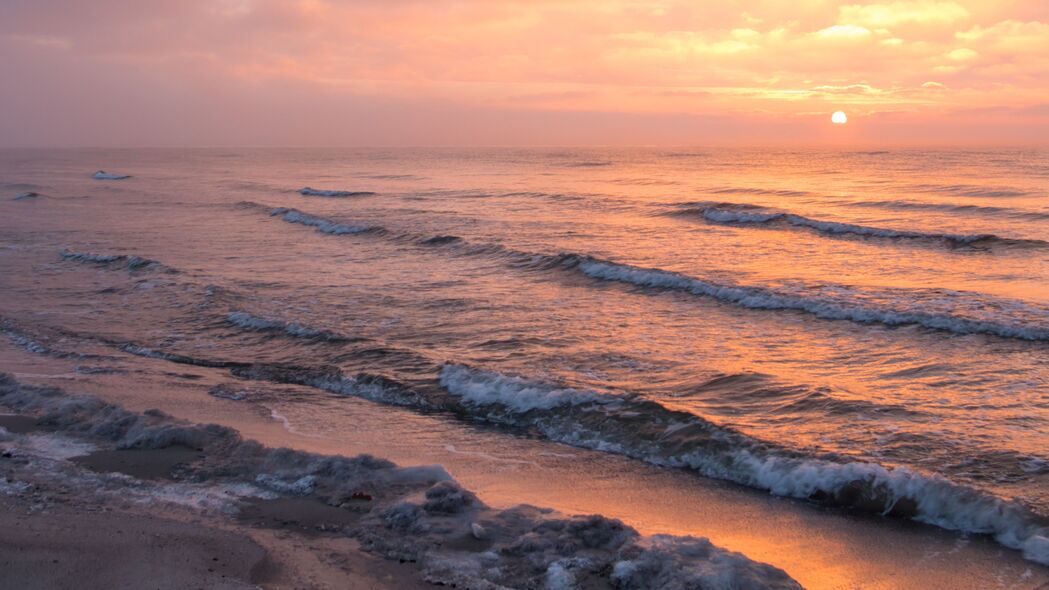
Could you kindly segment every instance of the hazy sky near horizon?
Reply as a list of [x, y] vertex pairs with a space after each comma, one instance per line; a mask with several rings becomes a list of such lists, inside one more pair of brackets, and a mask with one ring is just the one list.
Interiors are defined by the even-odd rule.
[[[0, 146], [440, 145], [761, 143], [799, 145], [884, 143], [931, 144], [1045, 143], [1049, 133], [1049, 0], [843, 2], [819, 0], [745, 0], [710, 2], [675, 0], [181, 0], [176, 2], [148, 0], [1, 0], [0, 9]], [[845, 110], [851, 122], [832, 127], [830, 113]]]

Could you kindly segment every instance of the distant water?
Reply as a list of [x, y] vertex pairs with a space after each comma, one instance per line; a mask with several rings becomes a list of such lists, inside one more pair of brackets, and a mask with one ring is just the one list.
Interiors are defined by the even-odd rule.
[[989, 534], [1035, 561], [1049, 563], [1049, 203], [1049, 152], [1039, 151], [527, 150], [268, 150], [0, 151], [0, 332], [29, 352], [91, 360], [126, 355], [221, 368], [258, 383], [293, 383], [506, 430], [683, 469], [779, 494], [927, 522], [944, 528]]

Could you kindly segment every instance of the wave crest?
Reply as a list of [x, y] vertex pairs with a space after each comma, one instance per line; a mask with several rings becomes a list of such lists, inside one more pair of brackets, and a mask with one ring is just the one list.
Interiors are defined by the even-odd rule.
[[125, 269], [130, 271], [147, 270], [163, 270], [167, 272], [174, 272], [174, 270], [156, 261], [133, 255], [87, 253], [66, 250], [60, 253], [61, 258], [67, 261], [106, 267], [110, 269]]
[[992, 234], [961, 234], [889, 229], [839, 222], [823, 221], [788, 212], [778, 211], [757, 206], [732, 203], [696, 203], [675, 212], [676, 216], [700, 218], [711, 223], [742, 226], [757, 226], [783, 228], [801, 228], [815, 231], [820, 234], [832, 236], [851, 235], [870, 238], [881, 238], [899, 240], [918, 240], [943, 242], [952, 247], [965, 247], [999, 245], [1035, 247], [1049, 247], [1049, 241], [1000, 237]]
[[378, 228], [366, 226], [356, 226], [339, 223], [323, 218], [304, 213], [295, 209], [281, 207], [271, 210], [270, 215], [279, 217], [286, 222], [299, 224], [314, 228], [319, 232], [332, 235], [349, 235], [365, 233], [370, 231], [374, 231]]
[[[575, 588], [577, 576], [606, 585], [613, 580], [621, 590], [638, 590], [651, 587], [647, 575], [656, 575], [665, 587], [720, 586], [793, 590], [800, 588], [784, 571], [714, 546], [707, 539], [692, 537], [646, 537], [617, 520], [599, 515], [569, 516], [526, 505], [503, 510], [490, 507], [457, 483], [441, 466], [402, 467], [370, 455], [349, 457], [262, 446], [227, 427], [184, 422], [155, 410], [139, 414], [89, 396], [70, 396], [58, 389], [22, 385], [6, 374], [0, 373], [0, 402], [23, 413], [31, 413], [53, 430], [75, 433], [118, 448], [162, 448], [179, 444], [200, 450], [204, 456], [181, 467], [198, 485], [232, 481], [287, 496], [307, 497], [358, 514], [343, 532], [359, 540], [362, 548], [391, 559], [418, 561], [426, 579], [433, 583], [471, 588], [540, 587], [552, 580]], [[490, 550], [447, 551], [466, 537]], [[129, 479], [128, 486], [140, 487], [144, 484]]]
[[547, 438], [572, 445], [618, 453], [659, 465], [691, 469], [709, 477], [735, 482], [779, 495], [845, 506], [868, 512], [911, 518], [946, 529], [992, 535], [1003, 545], [1022, 550], [1027, 558], [1049, 566], [1049, 528], [1035, 515], [1016, 502], [1007, 501], [933, 475], [920, 474], [904, 467], [888, 468], [872, 463], [834, 461], [780, 449], [686, 413], [670, 410], [652, 401], [563, 388], [458, 365], [446, 365], [441, 371], [441, 384], [476, 410], [473, 416], [544, 433]]
[[304, 187], [298, 191], [302, 196], [313, 196], [337, 198], [372, 196], [377, 193], [367, 191], [354, 191], [334, 190], [316, 189], [309, 187]]
[[632, 395], [618, 395], [565, 387], [543, 381], [493, 372], [453, 363], [442, 365], [431, 387], [425, 378], [412, 378], [413, 386], [382, 375], [363, 373], [348, 376], [335, 366], [304, 367], [195, 358], [127, 343], [114, 345], [128, 353], [183, 364], [226, 369], [239, 378], [307, 386], [333, 393], [430, 412], [443, 412], [470, 421], [482, 421], [538, 434], [552, 441], [626, 456], [662, 466], [689, 469], [707, 477], [729, 481], [781, 495], [890, 516], [909, 518], [950, 530], [991, 535], [1003, 545], [1023, 551], [1027, 558], [1049, 566], [1049, 529], [1045, 520], [1015, 501], [1006, 500], [935, 475], [926, 475], [905, 467], [890, 468], [830, 454], [815, 455], [756, 439], [688, 412], [671, 409], [656, 402]]
[[226, 319], [228, 323], [244, 329], [265, 332], [278, 332], [297, 338], [335, 342], [348, 342], [363, 340], [344, 336], [325, 330], [311, 328], [295, 322], [286, 322], [252, 315], [246, 312], [235, 311], [228, 314]]
[[97, 170], [91, 177], [97, 180], [122, 180], [127, 179], [131, 177], [130, 175], [119, 174], [115, 173], [109, 173], [103, 170]]
[[[960, 335], [979, 334], [1030, 341], [1049, 341], [1049, 311], [1017, 301], [939, 290], [901, 289], [883, 292], [868, 292], [843, 285], [825, 285], [818, 288], [800, 288], [795, 292], [765, 286], [746, 286], [694, 277], [665, 269], [640, 267], [601, 259], [578, 253], [544, 254], [516, 250], [500, 244], [473, 243], [456, 236], [429, 236], [391, 232], [379, 226], [350, 226], [288, 208], [277, 208], [270, 211], [273, 216], [283, 216], [285, 221], [315, 227], [320, 232], [334, 235], [367, 233], [384, 236], [392, 240], [448, 250], [464, 256], [491, 256], [513, 267], [537, 271], [576, 271], [592, 279], [633, 284], [640, 287], [680, 291], [751, 309], [805, 312], [822, 319], [851, 321], [861, 324], [881, 324], [889, 327], [916, 326]], [[246, 207], [262, 207], [254, 204], [241, 204]]]

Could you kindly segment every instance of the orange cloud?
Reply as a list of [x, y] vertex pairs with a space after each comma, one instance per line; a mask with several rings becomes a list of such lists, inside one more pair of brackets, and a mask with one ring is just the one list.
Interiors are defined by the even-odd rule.
[[[522, 112], [619, 114], [641, 122], [646, 117], [692, 117], [696, 121], [733, 120], [732, 134], [744, 129], [758, 137], [772, 125], [807, 125], [812, 114], [847, 108], [858, 127], [865, 118], [899, 126], [899, 137], [910, 137], [901, 120], [941, 125], [946, 139], [961, 124], [983, 125], [987, 109], [1016, 122], [1017, 139], [1024, 140], [1047, 119], [1038, 107], [1049, 93], [1049, 9], [1043, 0], [992, 2], [922, 0], [869, 3], [799, 0], [790, 3], [756, 0], [716, 4], [677, 0], [468, 0], [464, 1], [382, 0], [188, 0], [177, 2], [99, 0], [95, 2], [14, 0], [0, 4], [0, 76], [27, 80], [16, 92], [75, 94], [81, 90], [59, 72], [96, 72], [99, 79], [113, 74], [140, 92], [156, 87], [158, 103], [181, 96], [199, 118], [220, 117], [221, 102], [207, 102], [217, 91], [267, 102], [258, 92], [272, 93], [306, 128], [332, 125], [307, 116], [321, 96], [344, 99], [346, 119], [365, 117], [354, 105], [373, 102], [424, 110], [420, 105], [466, 113], [484, 111], [524, 119]], [[0, 98], [30, 111], [6, 126], [47, 119], [34, 105], [61, 99], [22, 100], [9, 85]], [[91, 90], [118, 103], [126, 85]], [[416, 143], [447, 143], [455, 139], [421, 134]], [[710, 140], [733, 140], [720, 126]], [[31, 135], [31, 130], [12, 127], [14, 136]], [[558, 143], [557, 129], [552, 125], [547, 135]]]

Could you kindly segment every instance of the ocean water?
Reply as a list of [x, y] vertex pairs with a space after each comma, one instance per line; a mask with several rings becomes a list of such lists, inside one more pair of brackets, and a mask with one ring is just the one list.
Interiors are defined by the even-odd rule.
[[[699, 482], [713, 480], [843, 511], [988, 537], [1034, 564], [1049, 564], [1049, 151], [983, 150], [553, 149], [133, 150], [0, 151], [0, 330], [9, 345], [34, 355], [76, 360], [75, 382], [107, 374], [144, 374], [166, 365], [170, 382], [192, 389], [185, 367], [212, 369], [226, 378], [208, 389], [247, 413], [284, 403], [290, 430], [312, 436], [361, 428], [340, 422], [331, 404], [352, 397], [440, 422], [445, 429], [485, 432], [485, 440], [539, 455], [566, 445], [689, 473]], [[572, 485], [604, 478], [596, 464]]]

